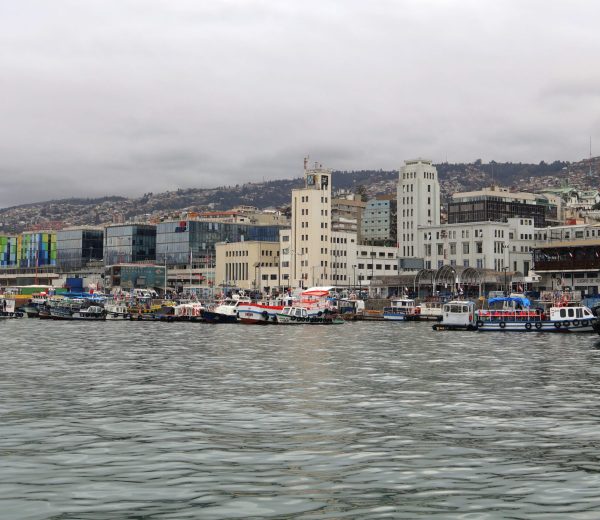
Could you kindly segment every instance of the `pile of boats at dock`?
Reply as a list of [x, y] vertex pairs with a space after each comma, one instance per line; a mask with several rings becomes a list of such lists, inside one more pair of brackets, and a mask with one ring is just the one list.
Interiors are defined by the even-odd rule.
[[485, 332], [492, 331], [515, 332], [596, 332], [600, 333], [600, 322], [597, 316], [599, 306], [592, 309], [562, 293], [556, 298], [536, 301], [534, 306], [522, 293], [486, 299], [481, 298], [475, 302], [464, 299], [446, 301], [436, 298], [417, 304], [415, 300], [405, 297], [394, 298], [378, 309], [365, 309], [365, 302], [351, 293], [346, 299], [333, 292], [334, 287], [314, 287], [270, 301], [250, 299], [242, 292], [218, 302], [206, 304], [193, 300], [160, 300], [149, 294], [135, 295], [71, 294], [64, 296], [35, 295], [19, 308], [12, 299], [0, 296], [0, 318], [16, 318], [25, 317], [56, 320], [94, 321], [114, 320], [298, 325], [334, 325], [356, 320], [371, 320], [397, 322], [436, 320], [432, 329], [442, 331], [460, 330]]

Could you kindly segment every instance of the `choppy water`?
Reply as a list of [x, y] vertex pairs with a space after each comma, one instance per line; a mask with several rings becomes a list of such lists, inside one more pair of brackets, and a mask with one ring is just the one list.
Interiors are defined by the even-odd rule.
[[0, 322], [0, 519], [228, 518], [448, 518], [471, 519], [504, 518], [600, 519], [600, 344], [598, 336], [434, 332], [425, 323], [356, 323], [330, 327], [304, 327], [145, 323], [67, 323], [30, 320]]

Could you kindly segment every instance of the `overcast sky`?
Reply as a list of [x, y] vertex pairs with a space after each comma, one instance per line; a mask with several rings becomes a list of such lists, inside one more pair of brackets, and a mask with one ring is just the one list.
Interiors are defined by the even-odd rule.
[[188, 187], [208, 187], [301, 175], [304, 154], [332, 169], [398, 169], [404, 159], [423, 156], [439, 161], [527, 161], [578, 160], [588, 156], [590, 135], [598, 156], [600, 151], [600, 3], [591, 1], [431, 0], [0, 0], [0, 207], [61, 197], [119, 194], [130, 196]]

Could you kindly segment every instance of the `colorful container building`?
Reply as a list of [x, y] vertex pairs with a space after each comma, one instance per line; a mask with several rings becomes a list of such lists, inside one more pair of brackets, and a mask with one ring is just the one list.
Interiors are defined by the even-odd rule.
[[0, 236], [0, 267], [15, 267], [17, 260], [17, 236]]
[[47, 266], [56, 266], [57, 253], [56, 240], [56, 232], [25, 232], [17, 237], [17, 266], [23, 268], [27, 268]]

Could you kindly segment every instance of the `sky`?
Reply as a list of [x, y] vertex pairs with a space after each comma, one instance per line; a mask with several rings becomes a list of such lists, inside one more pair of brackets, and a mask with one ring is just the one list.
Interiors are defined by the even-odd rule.
[[0, 207], [58, 198], [115, 195], [133, 196], [182, 188], [203, 188], [301, 176], [304, 155], [334, 170], [398, 169], [407, 158], [426, 157], [436, 162], [578, 160], [588, 157], [591, 137], [593, 155], [600, 155], [600, 52], [600, 2], [572, 0], [371, 0], [0, 0]]

